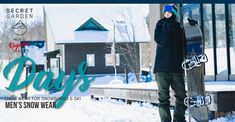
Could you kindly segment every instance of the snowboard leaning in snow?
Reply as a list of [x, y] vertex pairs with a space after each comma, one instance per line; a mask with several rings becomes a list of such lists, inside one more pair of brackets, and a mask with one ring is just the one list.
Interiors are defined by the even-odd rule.
[[196, 121], [201, 122], [208, 122], [208, 109], [206, 105], [210, 103], [210, 98], [205, 96], [204, 75], [204, 63], [208, 60], [206, 55], [204, 53], [202, 34], [197, 21], [194, 20], [189, 18], [188, 23], [184, 24], [185, 35], [186, 39], [186, 47], [185, 52], [186, 54], [184, 62], [182, 62], [182, 68], [184, 69], [185, 73], [185, 78], [187, 85], [187, 98], [185, 98], [185, 103], [188, 107], [189, 113], [189, 120], [190, 122], [192, 116]]

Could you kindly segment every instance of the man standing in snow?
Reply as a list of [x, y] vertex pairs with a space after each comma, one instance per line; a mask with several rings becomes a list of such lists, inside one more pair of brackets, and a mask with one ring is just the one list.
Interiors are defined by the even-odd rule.
[[184, 55], [183, 53], [184, 49], [185, 37], [183, 36], [184, 32], [183, 28], [181, 28], [180, 23], [175, 20], [178, 15], [176, 6], [172, 5], [165, 5], [163, 9], [164, 16], [165, 17], [158, 21], [156, 25], [154, 39], [157, 44], [156, 60], [155, 61], [154, 73], [156, 73], [156, 78], [159, 90], [159, 111], [160, 117], [162, 122], [171, 122], [172, 118], [170, 112], [170, 103], [169, 99], [170, 99], [169, 91], [170, 87], [174, 90], [176, 99], [173, 118], [173, 122], [185, 122], [185, 110], [188, 108], [184, 104], [184, 99], [186, 95], [185, 85], [183, 77], [183, 69], [181, 68], [181, 64], [183, 61]]

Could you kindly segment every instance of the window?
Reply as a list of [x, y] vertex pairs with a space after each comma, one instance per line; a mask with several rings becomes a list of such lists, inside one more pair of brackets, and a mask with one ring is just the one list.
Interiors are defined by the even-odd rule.
[[188, 21], [187, 20], [190, 16], [190, 9], [187, 7], [188, 6], [183, 4], [181, 11], [182, 13], [182, 17], [181, 15], [182, 19], [181, 21], [183, 25], [187, 23]]
[[200, 4], [183, 4], [181, 10], [183, 19], [182, 20], [183, 24], [188, 23], [188, 19], [187, 21], [188, 18], [192, 18], [198, 21], [198, 22], [200, 26], [201, 21], [200, 23], [200, 16], [201, 18], [200, 11]]
[[[185, 23], [187, 18], [187, 17], [191, 17], [202, 22], [199, 23], [203, 23], [202, 29], [204, 37], [204, 51], [205, 53], [208, 57], [208, 61], [205, 65], [205, 75], [206, 75], [205, 79], [212, 80], [212, 79], [219, 80], [234, 80], [235, 78], [235, 13], [235, 4], [227, 4], [229, 5], [223, 4], [190, 4], [186, 5], [183, 5], [181, 9], [182, 13], [182, 22]], [[199, 15], [203, 12], [203, 16]], [[202, 18], [200, 20], [200, 17], [204, 17]], [[202, 9], [199, 7], [203, 7]], [[199, 11], [202, 10], [204, 11]], [[228, 9], [228, 14], [227, 12]]]
[[201, 19], [200, 14], [200, 7], [195, 7], [197, 8], [193, 8], [192, 11], [192, 18], [196, 20], [198, 23], [200, 27], [200, 17]]
[[211, 4], [204, 4], [203, 7], [203, 14], [204, 28], [203, 26], [204, 30], [204, 40], [205, 48], [204, 52], [207, 56], [209, 60], [207, 61], [209, 62], [205, 63], [205, 75], [210, 75], [210, 76], [214, 75], [214, 61], [213, 44], [214, 44], [213, 41], [213, 35], [212, 18], [212, 8]]
[[[108, 66], [113, 66], [115, 60], [114, 57], [113, 58], [111, 54], [105, 54], [105, 65]], [[120, 55], [118, 54], [116, 54], [116, 66], [120, 66]]]
[[230, 4], [229, 7], [229, 30], [230, 46], [230, 56], [231, 70], [231, 74], [233, 74], [234, 76], [235, 72], [235, 4]]
[[215, 4], [215, 15], [216, 19], [215, 21], [216, 25], [215, 30], [216, 28], [216, 51], [217, 57], [216, 55], [217, 63], [217, 75], [220, 75], [221, 78], [218, 78], [218, 80], [222, 78], [224, 80], [226, 80], [226, 78], [222, 77], [228, 75], [227, 62], [227, 53], [226, 44], [227, 46], [226, 39], [226, 31], [225, 14], [225, 5], [223, 4]]
[[94, 67], [95, 65], [95, 55], [93, 54], [87, 54], [86, 59], [87, 59], [87, 63], [88, 67]]
[[187, 20], [189, 17], [189, 12], [184, 12], [183, 15], [183, 24], [187, 23], [189, 21]]

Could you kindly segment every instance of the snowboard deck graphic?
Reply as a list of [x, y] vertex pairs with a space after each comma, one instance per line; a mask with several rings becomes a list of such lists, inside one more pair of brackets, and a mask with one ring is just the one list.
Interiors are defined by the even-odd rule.
[[[203, 39], [201, 31], [196, 21], [192, 19], [188, 19], [188, 23], [184, 24], [185, 33], [186, 41], [186, 59], [193, 59], [205, 53], [202, 51], [204, 50], [203, 45]], [[187, 96], [188, 98], [198, 96], [205, 96], [204, 76], [204, 62], [195, 63], [196, 61], [192, 63], [192, 65], [191, 69], [185, 70], [185, 77], [187, 88]], [[208, 109], [206, 105], [196, 106], [197, 107], [188, 105], [189, 115], [190, 119], [191, 117], [195, 119], [196, 121], [201, 122], [208, 122]], [[197, 66], [193, 66], [196, 65], [197, 63]]]

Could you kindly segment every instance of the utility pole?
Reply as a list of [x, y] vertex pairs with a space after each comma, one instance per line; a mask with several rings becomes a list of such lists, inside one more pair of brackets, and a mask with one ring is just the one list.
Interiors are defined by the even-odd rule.
[[[114, 21], [112, 21], [113, 22], [113, 28], [114, 28], [114, 37], [113, 37], [113, 45], [112, 45], [112, 50], [111, 51], [113, 53], [112, 55], [113, 55], [114, 62], [113, 62], [114, 63], [113, 66], [114, 66], [114, 70], [115, 70], [115, 80], [117, 80], [117, 69], [116, 69], [116, 49], [115, 49], [116, 38], [115, 35], [116, 35], [116, 29], [115, 29], [115, 24], [114, 24]], [[112, 51], [113, 51], [113, 52]]]

